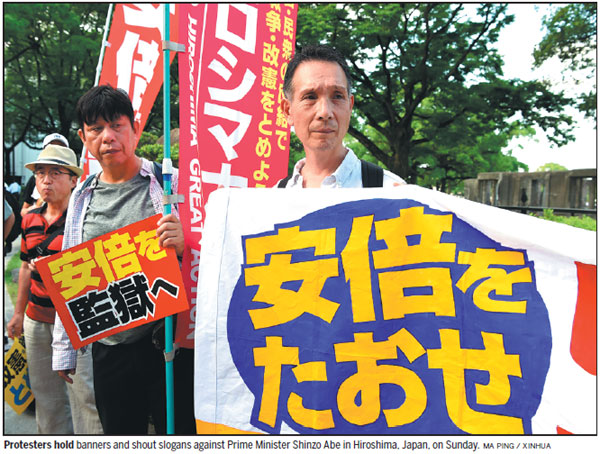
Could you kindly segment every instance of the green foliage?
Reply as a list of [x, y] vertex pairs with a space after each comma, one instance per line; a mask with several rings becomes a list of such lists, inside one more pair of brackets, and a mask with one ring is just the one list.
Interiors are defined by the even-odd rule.
[[545, 209], [542, 216], [537, 216], [547, 220], [562, 223], [575, 227], [588, 230], [595, 231], [597, 226], [597, 221], [591, 217], [584, 215], [580, 217], [576, 216], [561, 216], [555, 215], [552, 209]]
[[[154, 161], [161, 163], [164, 157], [164, 146], [161, 144], [153, 143], [150, 143], [137, 147], [136, 151], [136, 155], [143, 157], [149, 160]], [[179, 143], [171, 144], [171, 158], [174, 167], [178, 167], [179, 151]]]
[[346, 58], [352, 74], [355, 100], [354, 113], [349, 132], [360, 146], [359, 154], [370, 154], [385, 167], [412, 182], [450, 191], [457, 189], [462, 179], [473, 177], [484, 171], [510, 171], [526, 167], [513, 157], [501, 152], [513, 136], [534, 134], [533, 126], [538, 126], [545, 130], [551, 140], [560, 145], [572, 140], [570, 117], [562, 113], [571, 100], [552, 92], [547, 85], [539, 81], [507, 80], [501, 78], [503, 62], [495, 47], [500, 30], [514, 19], [506, 13], [506, 5], [488, 3], [477, 5], [445, 3], [425, 4], [389, 3], [303, 4], [298, 8], [297, 47], [315, 43], [327, 43], [337, 48]]
[[[588, 78], [595, 79], [596, 64], [597, 16], [597, 3], [571, 3], [557, 9], [543, 20], [543, 25], [546, 30], [546, 34], [534, 51], [534, 64], [539, 67], [546, 61], [556, 55], [572, 71], [586, 70]], [[596, 90], [595, 86], [591, 91], [580, 95], [578, 109], [591, 119], [596, 117]], [[579, 83], [576, 79], [575, 84]]]
[[40, 148], [40, 137], [51, 132], [61, 132], [79, 153], [82, 144], [76, 136], [75, 119], [75, 104], [79, 97], [93, 85], [108, 4], [94, 3], [15, 3], [4, 3], [4, 155], [11, 153], [19, 143], [24, 143], [33, 148]]
[[8, 262], [5, 267], [4, 278], [6, 289], [10, 297], [13, 304], [13, 306], [16, 302], [18, 291], [18, 283], [13, 281], [12, 276], [13, 270], [20, 268], [21, 262], [19, 253], [15, 253]]
[[537, 172], [541, 172], [560, 171], [566, 171], [568, 170], [565, 166], [555, 163], [550, 162], [538, 167]]

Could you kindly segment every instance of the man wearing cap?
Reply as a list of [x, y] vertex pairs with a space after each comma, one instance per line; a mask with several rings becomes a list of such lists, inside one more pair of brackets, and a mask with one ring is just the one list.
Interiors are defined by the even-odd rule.
[[[44, 201], [41, 207], [32, 209], [23, 217], [22, 226], [21, 266], [19, 274], [18, 293], [14, 314], [7, 326], [7, 332], [10, 337], [18, 339], [24, 332], [30, 383], [36, 402], [36, 418], [38, 434], [101, 433], [90, 384], [82, 383], [78, 376], [78, 396], [73, 398], [64, 381], [52, 371], [52, 338], [56, 311], [34, 263], [41, 258], [61, 251], [67, 207], [71, 192], [82, 172], [78, 166], [75, 154], [71, 149], [56, 145], [49, 145], [43, 149], [36, 161], [26, 164], [26, 168], [33, 171], [37, 189]], [[80, 403], [87, 387], [88, 400], [93, 399], [88, 408], [81, 408]], [[87, 363], [82, 360], [81, 367]], [[96, 422], [89, 423], [95, 417]]]
[[[43, 201], [36, 187], [35, 177], [33, 175], [26, 184], [23, 196], [22, 197], [23, 202], [21, 210], [21, 216], [25, 216], [29, 210], [42, 206]], [[49, 145], [57, 145], [69, 148], [69, 142], [64, 136], [58, 133], [52, 133], [45, 137], [42, 144], [42, 149]]]

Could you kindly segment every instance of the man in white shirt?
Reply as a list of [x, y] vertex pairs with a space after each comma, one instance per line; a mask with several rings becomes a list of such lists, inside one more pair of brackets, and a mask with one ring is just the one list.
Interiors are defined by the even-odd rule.
[[[290, 62], [284, 79], [284, 98], [281, 105], [284, 113], [304, 147], [306, 157], [298, 162], [291, 177], [281, 181], [280, 186], [290, 188], [296, 187], [309, 188], [365, 187], [364, 166], [354, 153], [343, 145], [343, 140], [348, 130], [354, 101], [351, 91], [351, 79], [349, 71], [343, 58], [333, 48], [326, 46], [307, 46], [297, 53]], [[404, 180], [384, 169], [382, 184], [375, 185], [386, 187], [405, 184]]]

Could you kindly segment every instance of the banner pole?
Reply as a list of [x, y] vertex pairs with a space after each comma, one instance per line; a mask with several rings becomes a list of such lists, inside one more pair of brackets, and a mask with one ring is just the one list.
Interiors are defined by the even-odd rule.
[[[171, 186], [172, 166], [170, 150], [170, 52], [167, 46], [164, 46], [163, 53], [164, 75], [163, 92], [164, 98], [163, 111], [164, 145], [163, 172], [164, 194], [167, 197], [171, 195], [172, 190]], [[165, 362], [166, 386], [167, 434], [174, 434], [174, 382], [173, 361], [174, 357], [173, 346], [173, 316], [168, 316], [165, 321]], [[169, 42], [170, 38], [170, 26], [169, 5], [167, 2], [164, 6], [164, 41]], [[165, 215], [171, 214], [171, 207], [170, 203], [165, 203], [163, 211]]]
[[110, 3], [108, 9], [102, 42], [100, 54], [95, 77], [94, 86], [97, 86], [100, 78], [105, 50], [107, 46], [107, 40], [112, 12], [113, 8], [113, 3]]

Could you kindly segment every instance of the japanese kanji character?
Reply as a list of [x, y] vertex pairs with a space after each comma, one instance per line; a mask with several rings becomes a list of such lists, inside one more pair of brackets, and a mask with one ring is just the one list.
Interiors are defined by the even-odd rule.
[[452, 215], [424, 214], [424, 207], [419, 206], [400, 210], [400, 216], [395, 218], [375, 222], [376, 236], [378, 240], [384, 239], [388, 248], [381, 250], [373, 251], [373, 261], [376, 269], [429, 262], [454, 262], [456, 245], [452, 243], [440, 243], [443, 232], [452, 232]]
[[[379, 418], [381, 411], [381, 401], [380, 384], [394, 384], [402, 388], [405, 394], [405, 401], [396, 409], [382, 409], [388, 426], [393, 427], [408, 424], [418, 419], [425, 410], [427, 402], [426, 388], [416, 373], [402, 366], [388, 365], [378, 365], [377, 360], [392, 359], [397, 359], [397, 346], [402, 350], [407, 344], [407, 349], [411, 354], [409, 361], [424, 354], [424, 350], [413, 336], [404, 329], [392, 335], [387, 341], [374, 342], [372, 332], [354, 333], [354, 342], [334, 344], [336, 362], [356, 362], [357, 372], [346, 379], [339, 387], [337, 398], [338, 408], [342, 417], [353, 424], [361, 426], [373, 423]], [[356, 404], [356, 398], [360, 393], [360, 404]]]
[[160, 247], [158, 238], [156, 236], [156, 229], [148, 231], [141, 231], [138, 235], [134, 237], [134, 242], [139, 245], [137, 253], [142, 256], [145, 256], [148, 260], [153, 261], [159, 260], [167, 256], [167, 252]]
[[523, 267], [509, 273], [498, 266], [516, 266], [524, 265], [524, 253], [516, 251], [497, 251], [493, 249], [483, 249], [477, 248], [475, 253], [463, 251], [459, 252], [458, 259], [459, 264], [467, 264], [469, 267], [455, 285], [465, 293], [471, 285], [480, 280], [485, 279], [477, 285], [473, 293], [473, 301], [476, 306], [485, 311], [493, 312], [526, 313], [526, 307], [527, 301], [510, 301], [490, 298], [490, 294], [493, 290], [496, 296], [512, 296], [513, 285], [517, 283], [532, 283], [532, 275], [529, 267]]
[[87, 287], [97, 287], [100, 282], [100, 278], [91, 274], [92, 270], [98, 265], [92, 259], [88, 249], [81, 249], [77, 251], [67, 251], [60, 257], [49, 262], [48, 263], [49, 270], [55, 283], [60, 283], [61, 287], [61, 294], [65, 299], [69, 299], [82, 291]]
[[284, 17], [284, 21], [283, 34], [286, 38], [292, 39], [294, 35], [294, 21], [292, 18], [288, 17]]
[[263, 62], [264, 62], [274, 67], [278, 67], [278, 59], [280, 51], [276, 44], [270, 44], [265, 42], [263, 45]]
[[507, 403], [511, 395], [509, 376], [521, 377], [519, 355], [505, 353], [503, 334], [482, 332], [484, 350], [460, 348], [460, 331], [449, 329], [440, 329], [441, 348], [437, 349], [427, 349], [427, 355], [430, 369], [442, 369], [448, 415], [457, 427], [471, 434], [523, 434], [523, 423], [520, 418], [476, 411], [469, 406], [466, 397], [465, 369], [483, 370], [489, 373], [488, 385], [475, 383], [476, 403], [484, 405], [503, 405]]
[[[252, 301], [267, 303], [271, 307], [256, 309], [252, 309], [248, 311], [255, 329], [259, 329], [283, 324], [294, 319], [308, 312], [330, 324], [338, 308], [339, 304], [319, 296], [327, 279], [338, 275], [338, 259], [334, 258], [295, 263], [291, 263], [291, 254], [277, 254], [271, 256], [270, 264], [245, 269], [245, 286], [258, 285], [258, 290]], [[302, 280], [300, 287], [297, 291], [282, 288], [282, 283]]]
[[281, 29], [281, 17], [279, 13], [273, 10], [271, 10], [266, 13], [266, 25], [271, 33], [279, 32]]
[[253, 349], [254, 363], [255, 367], [264, 367], [263, 391], [261, 398], [258, 420], [272, 427], [275, 427], [277, 416], [279, 398], [281, 382], [281, 371], [283, 365], [299, 365], [298, 352], [298, 347], [284, 347], [282, 343], [282, 337], [277, 337], [267, 336], [265, 339], [265, 347], [257, 347]]
[[[290, 60], [292, 56], [293, 50], [293, 46], [291, 40], [290, 40], [286, 38], [286, 39], [283, 40], [282, 49], [282, 57], [286, 60]], [[292, 24], [293, 26], [293, 22], [292, 20]]]
[[114, 233], [108, 239], [103, 242], [104, 247], [107, 252], [106, 257], [110, 262], [118, 280], [130, 274], [141, 271], [141, 266], [138, 259], [135, 246], [131, 241], [130, 233]]
[[278, 107], [277, 111], [276, 124], [278, 127], [287, 128], [288, 126], [287, 117], [281, 109], [281, 107]]
[[[147, 318], [148, 313], [154, 315], [155, 304], [147, 295], [149, 289], [147, 279], [144, 274], [138, 273], [118, 282], [118, 291], [124, 300], [132, 320], [136, 320], [140, 318]], [[109, 288], [109, 292], [114, 302], [118, 292]]]
[[119, 325], [119, 321], [114, 313], [111, 300], [106, 290], [99, 292], [94, 290], [81, 297], [67, 302], [67, 305], [71, 314], [77, 325], [81, 339], [85, 339], [105, 331]]
[[267, 66], [263, 66], [262, 71], [261, 86], [262, 86], [268, 89], [275, 90], [277, 87], [277, 70], [273, 68]]

